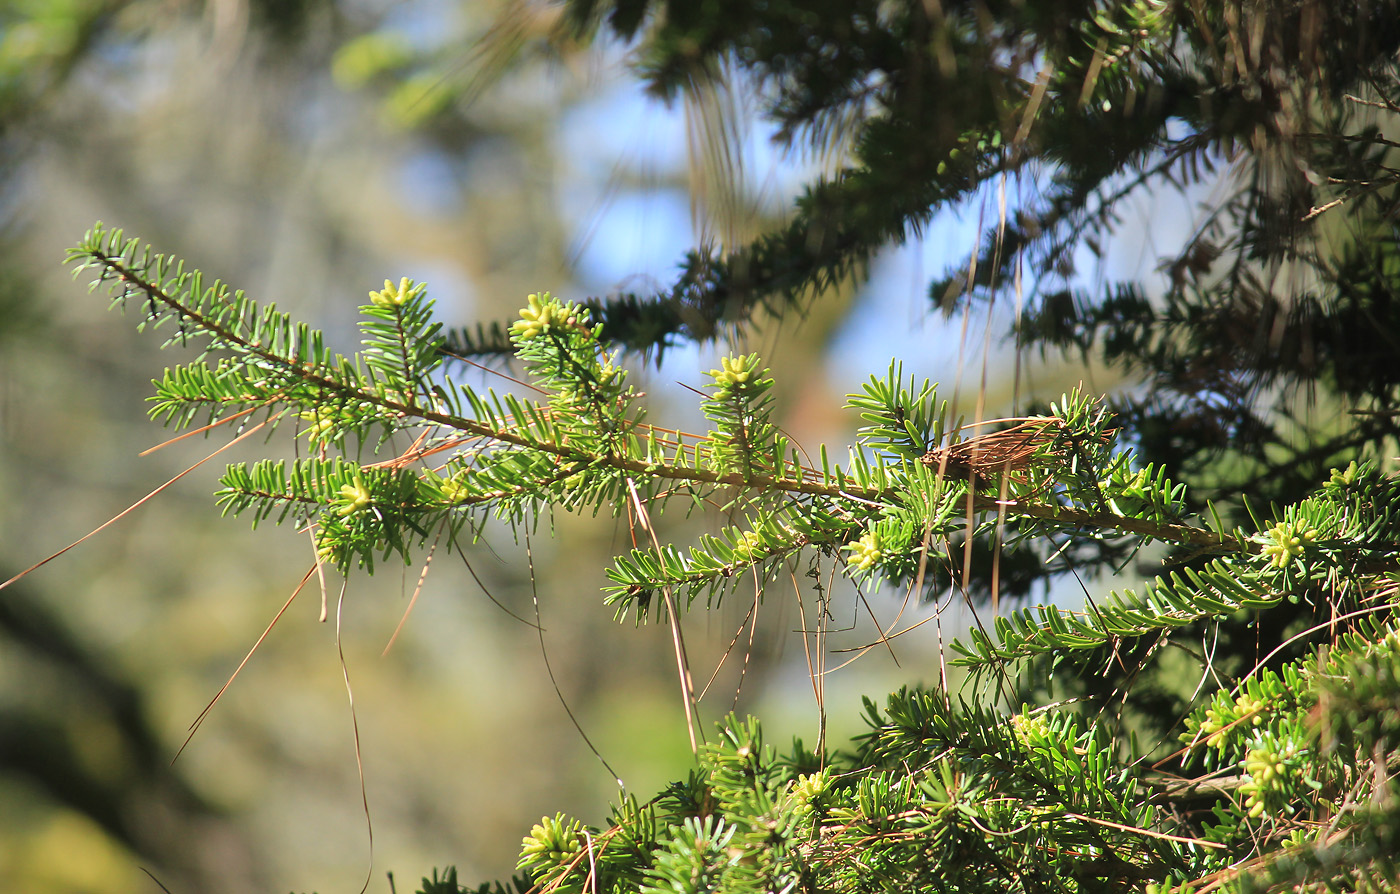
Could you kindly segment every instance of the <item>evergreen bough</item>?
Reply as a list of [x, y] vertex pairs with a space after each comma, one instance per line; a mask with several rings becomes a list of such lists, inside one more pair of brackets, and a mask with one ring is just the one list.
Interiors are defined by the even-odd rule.
[[[1400, 587], [1400, 484], [1365, 462], [1334, 471], [1313, 496], [1291, 506], [1252, 509], [1250, 528], [1187, 517], [1184, 487], [1115, 446], [1112, 419], [1096, 400], [1070, 393], [1048, 413], [966, 438], [930, 384], [906, 381], [897, 363], [848, 401], [865, 423], [845, 460], [808, 461], [771, 421], [772, 378], [756, 355], [724, 358], [702, 402], [710, 430], [693, 435], [653, 426], [587, 308], [532, 294], [509, 336], [539, 398], [482, 391], [452, 381], [442, 335], [423, 284], [386, 282], [362, 308], [362, 348], [350, 358], [328, 350], [320, 333], [100, 224], [71, 252], [69, 260], [174, 343], [201, 345], [201, 356], [157, 378], [151, 416], [179, 429], [235, 420], [272, 430], [290, 422], [310, 456], [229, 466], [216, 497], [224, 512], [312, 528], [320, 560], [346, 571], [391, 559], [407, 562], [431, 540], [474, 536], [488, 516], [529, 527], [556, 509], [645, 518], [673, 502], [718, 504], [737, 523], [686, 547], [655, 541], [616, 558], [604, 598], [622, 619], [673, 621], [699, 599], [712, 608], [738, 586], [788, 573], [805, 556], [832, 563], [862, 586], [962, 584], [955, 541], [1002, 528], [1007, 546], [1041, 546], [1052, 560], [1070, 545], [1100, 540], [1134, 548], [1158, 539], [1214, 557], [1075, 612], [1045, 604], [996, 617], [953, 646], [969, 674], [963, 689], [907, 688], [865, 706], [869, 730], [844, 749], [769, 746], [756, 719], [730, 716], [696, 753], [696, 769], [647, 802], [624, 797], [603, 828], [547, 816], [524, 838], [519, 878], [488, 890], [691, 892], [1381, 890], [1400, 882], [1400, 795], [1393, 775], [1400, 755], [1400, 632], [1393, 613]], [[1148, 746], [1073, 704], [1057, 703], [1023, 676], [1031, 661], [1048, 661], [1063, 674], [1092, 673], [1103, 649], [1147, 639], [1159, 654], [1189, 625], [1247, 619], [1300, 600], [1330, 608], [1329, 647], [1278, 670], [1260, 668], [1204, 697], [1176, 726], [1181, 748], [1169, 774], [1147, 763]], [[458, 890], [455, 872], [424, 880], [423, 891]]]

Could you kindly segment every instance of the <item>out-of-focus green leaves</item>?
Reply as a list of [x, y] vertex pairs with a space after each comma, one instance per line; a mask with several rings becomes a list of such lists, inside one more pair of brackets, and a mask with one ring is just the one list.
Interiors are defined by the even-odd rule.
[[408, 64], [414, 57], [411, 47], [404, 37], [392, 31], [378, 31], [362, 35], [347, 42], [337, 49], [333, 57], [331, 72], [336, 82], [345, 89], [355, 89], [363, 86], [381, 75], [396, 73]]
[[126, 3], [116, 0], [16, 0], [0, 5], [0, 102], [11, 104], [32, 102], [45, 92], [59, 86], [87, 50], [97, 31], [113, 23]]

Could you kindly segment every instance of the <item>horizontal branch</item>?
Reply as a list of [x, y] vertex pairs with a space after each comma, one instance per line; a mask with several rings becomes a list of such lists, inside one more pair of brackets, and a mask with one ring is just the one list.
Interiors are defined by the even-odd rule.
[[[513, 429], [494, 427], [473, 419], [398, 400], [328, 376], [312, 364], [298, 363], [238, 334], [214, 316], [199, 312], [147, 280], [120, 258], [95, 250], [89, 252], [105, 269], [227, 345], [279, 368], [289, 369], [304, 382], [347, 400], [371, 405], [400, 418], [417, 420], [508, 445], [547, 453], [564, 460], [605, 466], [639, 478], [656, 478], [720, 487], [834, 499], [851, 499], [889, 505], [900, 496], [892, 490], [880, 490], [833, 482], [830, 474], [797, 465], [796, 477], [714, 471], [696, 466], [670, 465], [622, 455], [597, 456], [559, 441], [534, 438]], [[1249, 547], [1238, 539], [1201, 528], [1173, 522], [1158, 522], [1106, 512], [1091, 512], [1045, 503], [999, 499], [979, 494], [972, 499], [973, 511], [994, 511], [1068, 527], [1141, 536], [1213, 551], [1241, 551]], [[962, 474], [954, 467], [943, 471], [943, 478], [965, 481], [975, 473]]]

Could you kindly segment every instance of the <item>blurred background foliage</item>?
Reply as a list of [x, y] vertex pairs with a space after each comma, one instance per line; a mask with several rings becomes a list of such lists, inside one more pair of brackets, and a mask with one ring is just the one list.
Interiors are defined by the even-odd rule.
[[[576, 297], [663, 284], [693, 245], [738, 245], [784, 214], [802, 178], [841, 162], [839, 140], [823, 156], [779, 153], [743, 90], [704, 86], [669, 105], [647, 97], [629, 74], [625, 47], [606, 37], [584, 44], [562, 27], [552, 3], [342, 0], [32, 0], [0, 3], [0, 489], [0, 577], [8, 577], [115, 515], [222, 444], [222, 433], [139, 455], [163, 436], [142, 417], [150, 379], [169, 359], [65, 276], [61, 254], [97, 218], [122, 227], [315, 324], [349, 349], [356, 306], [387, 276], [425, 279], [448, 325], [509, 320], [531, 289]], [[350, 720], [331, 624], [319, 624], [315, 583], [292, 606], [174, 764], [188, 729], [295, 587], [312, 558], [306, 538], [218, 519], [209, 496], [218, 469], [258, 448], [212, 460], [103, 533], [3, 593], [0, 614], [0, 888], [30, 892], [151, 892], [146, 869], [172, 891], [357, 890], [370, 860]], [[534, 589], [523, 550], [503, 530], [463, 558], [440, 551], [403, 635], [380, 657], [417, 585], [418, 568], [351, 582], [344, 626], [374, 832], [373, 890], [387, 890], [386, 870], [407, 890], [428, 867], [455, 864], [464, 880], [510, 876], [522, 834], [545, 812], [599, 819], [616, 786], [572, 726], [551, 685], [536, 631], [494, 606], [477, 582], [514, 614], [533, 619], [537, 592], [550, 663], [564, 699], [630, 789], [646, 797], [689, 764], [665, 631], [616, 626], [597, 595], [605, 555], [630, 541], [625, 523], [561, 518], [533, 539]], [[975, 233], [953, 220], [941, 235], [878, 266], [874, 288], [842, 284], [801, 321], [768, 321], [731, 340], [780, 368], [787, 428], [803, 444], [846, 443], [851, 422], [833, 409], [892, 354], [890, 332], [863, 330], [851, 301], [880, 302], [923, 373], [951, 376], [958, 342], [917, 323], [922, 254]], [[772, 733], [816, 737], [817, 721], [794, 609], [769, 601], [753, 639], [741, 637], [703, 704], [711, 716], [763, 706]], [[864, 659], [827, 683], [834, 737], [854, 730], [857, 696], [935, 674], [926, 642]], [[689, 395], [718, 349], [680, 348], [650, 374], [661, 417], [685, 424]], [[702, 680], [717, 665], [744, 618], [739, 611], [692, 622], [692, 656]], [[868, 640], [865, 624], [845, 638]]]

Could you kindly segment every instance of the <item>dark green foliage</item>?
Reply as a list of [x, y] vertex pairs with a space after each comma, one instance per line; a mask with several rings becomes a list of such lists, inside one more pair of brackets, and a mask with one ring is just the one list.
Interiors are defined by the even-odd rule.
[[[1376, 365], [1356, 340], [1395, 346], [1395, 316], [1388, 311], [1394, 236], [1385, 222], [1395, 193], [1386, 158], [1392, 150], [1376, 123], [1394, 97], [1392, 60], [1400, 37], [1400, 12], [1393, 3], [1195, 6], [1176, 2], [991, 4], [918, 2], [620, 3], [574, 0], [567, 10], [582, 33], [604, 28], [638, 44], [638, 73], [656, 94], [669, 98], [711, 77], [719, 62], [731, 61], [755, 86], [782, 140], [821, 149], [839, 135], [856, 149], [849, 166], [808, 188], [789, 223], [728, 254], [692, 252], [671, 288], [652, 296], [622, 295], [592, 304], [606, 338], [634, 349], [662, 349], [674, 339], [709, 339], [721, 325], [743, 323], [757, 306], [781, 313], [862, 269], [876, 249], [907, 237], [936, 214], [1004, 175], [1046, 173], [1034, 195], [985, 238], [974, 278], [964, 282], [965, 262], [929, 292], [940, 305], [1011, 282], [1015, 267], [1029, 260], [1035, 287], [1026, 339], [1089, 347], [1085, 333], [1127, 311], [1126, 323], [1154, 333], [1159, 348], [1211, 360], [1194, 364], [1235, 382], [1235, 404], [1246, 407], [1258, 374], [1335, 378], [1344, 392], [1377, 395]], [[1124, 201], [1145, 189], [1205, 183], [1231, 162], [1242, 174], [1210, 204], [1204, 226], [1168, 260], [1174, 286], [1166, 309], [1057, 290], [1079, 245], [1101, 252], [1104, 232], [1116, 228]], [[1154, 354], [1131, 350], [1114, 328], [1105, 355], [1140, 362], [1185, 399], [1201, 389]], [[1277, 271], [1283, 261], [1303, 263], [1320, 278], [1312, 296], [1288, 292]], [[509, 350], [498, 328], [454, 340], [459, 350]], [[1319, 227], [1344, 216], [1341, 239]], [[1309, 217], [1336, 198], [1340, 211]], [[1278, 364], [1301, 357], [1304, 367], [1285, 371]]]
[[[1147, 822], [1152, 811], [1112, 797], [1094, 798], [1099, 785], [1126, 781], [1105, 752], [1105, 739], [1066, 717], [1012, 718], [947, 707], [941, 694], [904, 690], [891, 696], [883, 711], [868, 703], [870, 731], [851, 753], [821, 756], [806, 752], [798, 742], [786, 757], [765, 746], [757, 722], [729, 719], [701, 751], [697, 771], [644, 806], [620, 807], [606, 830], [570, 827], [573, 844], [567, 872], [539, 877], [551, 889], [623, 891], [865, 890], [983, 890], [1002, 884], [1013, 890], [1071, 891], [1187, 872], [1195, 861], [1177, 842], [1131, 834], [1128, 826]], [[552, 848], [558, 821], [549, 821], [527, 837], [522, 866], [538, 867], [536, 855]], [[1058, 842], [1056, 850], [1039, 845], [1046, 836]]]
[[[1064, 540], [1131, 550], [1158, 539], [1210, 555], [1078, 612], [1048, 604], [997, 617], [952, 646], [971, 674], [964, 693], [907, 688], [866, 709], [870, 729], [845, 752], [812, 752], [797, 744], [786, 757], [765, 746], [757, 720], [730, 718], [698, 752], [696, 770], [648, 802], [625, 798], [602, 828], [558, 815], [542, 819], [524, 840], [515, 887], [556, 891], [1104, 891], [1213, 882], [1232, 890], [1306, 882], [1379, 885], [1395, 877], [1392, 765], [1400, 736], [1394, 608], [1400, 576], [1400, 484], [1367, 461], [1335, 470], [1313, 495], [1285, 506], [1250, 509], [1248, 525], [1192, 519], [1186, 487], [1118, 445], [1104, 406], [1075, 393], [1009, 428], [960, 439], [929, 384], [905, 382], [897, 363], [849, 402], [865, 424], [845, 463], [803, 464], [769, 419], [771, 378], [755, 356], [724, 357], [702, 406], [712, 429], [695, 437], [650, 427], [586, 308], [533, 294], [510, 333], [537, 394], [529, 400], [480, 392], [435, 375], [440, 342], [423, 287], [404, 281], [371, 294], [358, 357], [327, 354], [318, 334], [223, 287], [203, 288], [198, 274], [100, 227], [72, 255], [124, 299], [138, 298], [146, 324], [175, 321], [177, 342], [200, 339], [210, 350], [159, 382], [162, 419], [189, 428], [200, 414], [255, 407], [273, 424], [294, 412], [307, 422], [314, 458], [231, 466], [218, 496], [226, 511], [312, 527], [323, 559], [346, 568], [456, 535], [489, 510], [519, 528], [553, 509], [658, 513], [674, 497], [718, 502], [742, 522], [683, 549], [660, 541], [617, 558], [607, 599], [642, 622], [764, 582], [802, 561], [840, 571], [862, 586], [935, 581], [956, 537], [1002, 531], [1020, 550]], [[1297, 604], [1331, 612], [1331, 651], [1285, 653], [1206, 695], [1168, 729], [1184, 746], [1164, 772], [1150, 767], [1140, 744], [1089, 702], [1020, 703], [1039, 662], [1067, 679], [1091, 679], [1106, 650], [1134, 676], [1150, 668], [1171, 642], [1191, 650], [1197, 627], [1263, 621]], [[412, 448], [369, 464], [339, 455], [351, 450], [383, 453], [390, 440], [364, 438], [371, 430], [413, 432]], [[424, 882], [424, 890], [457, 890], [451, 873]]]
[[[782, 141], [817, 151], [843, 139], [854, 152], [840, 172], [810, 184], [786, 223], [725, 254], [702, 248], [688, 255], [675, 282], [655, 295], [620, 295], [589, 302], [605, 340], [644, 353], [743, 324], [759, 306], [780, 316], [863, 269], [875, 250], [916, 233], [925, 222], [1012, 176], [1011, 207], [982, 240], [975, 266], [958, 259], [929, 290], [931, 303], [949, 310], [990, 297], [1025, 273], [1026, 311], [1016, 339], [1026, 347], [1075, 352], [1125, 368], [1143, 387], [1114, 400], [1112, 410], [1154, 472], [1194, 485], [1183, 508], [1203, 512], [1208, 500], [1230, 525], [1242, 521], [1239, 493], [1288, 504], [1302, 498], [1335, 466], [1371, 456], [1400, 437], [1395, 356], [1400, 347], [1393, 213], [1397, 192], [1393, 142], [1384, 137], [1400, 106], [1394, 55], [1400, 43], [1400, 9], [1394, 4], [1191, 4], [1183, 2], [986, 4], [974, 2], [590, 3], [568, 3], [568, 13], [582, 34], [601, 29], [637, 43], [638, 74], [658, 96], [673, 97], [730, 64], [753, 84]], [[1085, 248], [1103, 258], [1128, 202], [1154, 190], [1195, 189], [1215, 183], [1198, 228], [1179, 246], [1163, 245], [1167, 290], [1160, 298], [1136, 283], [1112, 283], [1092, 292], [1074, 280], [1073, 258]], [[455, 352], [510, 350], [499, 329], [452, 337]], [[1333, 416], [1352, 409], [1358, 414], [1336, 426]]]
[[[1104, 674], [1057, 681], [1061, 694], [1081, 694], [1143, 729], [1167, 736], [1188, 702], [1176, 681], [1155, 678], [1153, 641], [1125, 642], [1152, 629], [1208, 648], [1214, 670], [1226, 685], [1260, 661], [1277, 672], [1332, 635], [1332, 618], [1363, 609], [1371, 572], [1393, 567], [1395, 532], [1385, 512], [1360, 512], [1332, 494], [1309, 497], [1330, 474], [1355, 462], [1388, 463], [1400, 443], [1400, 326], [1395, 123], [1400, 117], [1400, 8], [1393, 4], [1262, 3], [813, 3], [569, 4], [580, 28], [608, 28], [637, 43], [639, 72], [656, 94], [671, 97], [729, 65], [762, 89], [763, 110], [792, 145], [822, 150], [840, 136], [853, 149], [843, 170], [810, 185], [787, 222], [743, 248], [691, 254], [673, 286], [655, 296], [626, 296], [614, 326], [607, 302], [599, 307], [605, 335], [634, 350], [648, 339], [707, 338], [721, 326], [741, 325], [754, 308], [797, 310], [843, 277], [858, 276], [876, 248], [914, 235], [931, 217], [1008, 182], [1012, 205], [974, 249], [976, 264], [957, 258], [929, 289], [930, 304], [952, 312], [1021, 284], [1026, 311], [1014, 336], [1022, 348], [1074, 353], [1121, 368], [1136, 385], [1110, 402], [1123, 438], [1141, 458], [1093, 478], [1059, 475], [1057, 487], [1083, 510], [1172, 522], [1204, 514], [1213, 533], [1262, 551], [1316, 529], [1297, 560], [1277, 565], [1258, 552], [1247, 570], [1206, 542], [1176, 540], [1168, 575], [1145, 592], [1097, 600], [1085, 616], [1034, 607], [970, 638], [982, 661], [1015, 642], [1019, 654], [1047, 649], [1037, 667], [1054, 668], [1066, 644], [1084, 649]], [[1156, 236], [1164, 285], [1120, 281], [1086, 288], [1073, 266], [1077, 257], [1106, 259], [1136, 197], [1180, 189], [1201, 203], [1194, 230], [1173, 246]], [[1000, 531], [1003, 593], [1032, 592], [1058, 570], [1120, 567], [1130, 559], [1124, 541], [1069, 532], [1047, 544], [1045, 527], [1021, 516]], [[933, 592], [958, 579], [974, 595], [988, 594], [997, 546], [988, 537], [973, 548], [974, 562], [879, 560], [886, 579], [907, 581], [919, 571]], [[919, 453], [922, 423], [897, 418], [866, 433], [868, 444], [899, 457]], [[890, 512], [870, 530], [883, 544], [920, 539], [919, 521]], [[1376, 481], [1372, 506], [1391, 488]]]
[[471, 892], [471, 894], [525, 894], [534, 887], [528, 876], [518, 875], [504, 883], [500, 882], [484, 883], [475, 888], [469, 888], [459, 883], [457, 869], [450, 866], [443, 870], [440, 878], [438, 870], [433, 870], [432, 878], [423, 878], [418, 894], [459, 894], [459, 892]]

